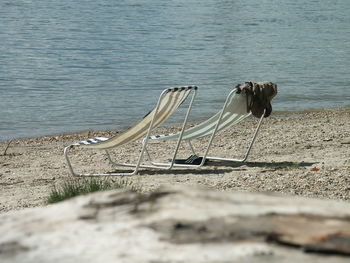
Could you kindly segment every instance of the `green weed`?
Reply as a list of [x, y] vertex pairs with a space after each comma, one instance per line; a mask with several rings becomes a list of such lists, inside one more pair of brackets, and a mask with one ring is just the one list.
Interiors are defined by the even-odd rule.
[[133, 191], [139, 191], [140, 187], [137, 186], [128, 180], [122, 179], [116, 182], [113, 182], [107, 178], [101, 179], [91, 178], [85, 179], [77, 179], [66, 181], [61, 185], [57, 187], [55, 186], [52, 190], [47, 200], [49, 204], [55, 203], [72, 198], [73, 197], [99, 191], [103, 191], [115, 189], [123, 189], [127, 188]]

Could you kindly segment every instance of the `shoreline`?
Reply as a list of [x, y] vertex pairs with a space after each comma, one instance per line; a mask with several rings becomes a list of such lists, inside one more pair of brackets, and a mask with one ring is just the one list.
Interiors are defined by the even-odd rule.
[[[114, 129], [112, 130], [108, 129], [96, 130], [90, 129], [73, 132], [68, 132], [70, 131], [65, 132], [55, 133], [37, 136], [21, 137], [10, 139], [6, 139], [4, 140], [0, 139], [0, 143], [9, 143], [10, 141], [21, 140], [26, 140], [39, 138], [46, 137], [69, 136], [78, 134], [99, 133], [106, 133], [117, 132], [115, 133], [121, 132], [127, 130], [131, 126], [123, 126], [118, 129]], [[350, 105], [346, 106], [314, 109], [299, 110], [289, 111], [273, 111], [271, 117], [290, 117], [290, 116], [303, 114], [312, 113], [326, 112], [337, 111], [341, 112], [344, 111], [350, 111]], [[198, 123], [212, 117], [210, 116], [207, 117], [203, 117], [193, 118], [189, 123], [190, 125]], [[173, 127], [173, 125], [168, 125], [167, 127]]]
[[[349, 201], [350, 197], [350, 111], [348, 107], [342, 107], [287, 115], [274, 111], [272, 116], [264, 120], [258, 136], [246, 163], [211, 162], [199, 169], [188, 169], [158, 170], [142, 169], [138, 175], [126, 178], [131, 182], [140, 186], [143, 192], [152, 191], [162, 185], [174, 185], [178, 184], [197, 185], [222, 191], [269, 192], [273, 193]], [[2, 154], [10, 141], [0, 141], [0, 213], [27, 207], [44, 206], [51, 189], [73, 178], [69, 173], [63, 155], [63, 147], [69, 143], [93, 136], [112, 136], [121, 131], [85, 131], [78, 133], [71, 133], [30, 138], [15, 139], [10, 143], [6, 155]], [[257, 122], [257, 118], [251, 118], [222, 132], [214, 141], [209, 155], [227, 157], [240, 157], [246, 148], [247, 143]], [[99, 171], [110, 172], [123, 169], [110, 166], [103, 152], [77, 149], [73, 152], [72, 161], [75, 168], [80, 171], [89, 172]], [[116, 159], [135, 160], [140, 147], [139, 140], [112, 151]], [[161, 142], [150, 145], [150, 150], [156, 159], [167, 160], [172, 152], [172, 143]], [[198, 152], [203, 152], [208, 138], [204, 138], [193, 143]], [[179, 158], [187, 158], [190, 153], [186, 147], [180, 147]], [[168, 126], [160, 129], [160, 133], [173, 131], [177, 128]], [[110, 177], [110, 180], [118, 181], [121, 177]]]

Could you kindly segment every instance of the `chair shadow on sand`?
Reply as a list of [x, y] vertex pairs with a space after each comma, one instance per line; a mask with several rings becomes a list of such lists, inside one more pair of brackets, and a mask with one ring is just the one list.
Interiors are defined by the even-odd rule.
[[192, 168], [180, 169], [176, 168], [169, 170], [155, 170], [145, 169], [139, 171], [139, 175], [150, 175], [173, 174], [179, 174], [177, 175], [186, 174], [222, 174], [237, 171], [242, 171], [247, 170], [243, 167], [256, 168], [264, 168], [264, 171], [269, 170], [294, 169], [305, 167], [310, 167], [318, 162], [292, 162], [288, 161], [276, 162], [239, 162], [219, 161], [215, 160], [206, 162], [204, 166], [200, 169]]
[[292, 162], [288, 161], [276, 162], [236, 162], [216, 161], [211, 161], [206, 165], [215, 166], [219, 166], [240, 167], [244, 166], [251, 167], [258, 167], [268, 169], [289, 169], [307, 167], [311, 166], [317, 163], [318, 162]]

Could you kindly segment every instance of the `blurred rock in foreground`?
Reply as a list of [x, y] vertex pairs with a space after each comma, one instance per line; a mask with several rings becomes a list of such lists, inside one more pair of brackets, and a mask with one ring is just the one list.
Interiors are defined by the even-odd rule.
[[322, 262], [350, 262], [350, 203], [262, 194], [230, 192], [218, 192], [186, 187], [188, 188], [162, 188], [150, 194], [141, 194], [125, 191], [108, 191], [80, 197], [55, 205], [5, 213], [0, 215], [0, 262], [24, 262], [28, 263], [51, 262], [131, 262], [193, 262]]

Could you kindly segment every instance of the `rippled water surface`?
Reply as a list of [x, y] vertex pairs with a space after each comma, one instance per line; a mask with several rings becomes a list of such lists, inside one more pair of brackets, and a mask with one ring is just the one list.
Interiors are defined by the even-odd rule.
[[248, 80], [265, 80], [277, 82], [279, 86], [279, 93], [273, 105], [275, 110], [296, 110], [350, 105], [350, 0], [318, 1], [296, 0], [292, 1], [262, 0], [208, 0], [204, 1], [180, 0], [167, 1], [107, 0], [96, 1], [40, 0], [2, 0], [0, 4], [0, 140], [90, 129], [115, 129], [132, 124], [154, 105], [162, 89], [182, 85], [196, 85], [200, 88], [195, 107], [194, 117], [199, 118], [207, 116], [217, 111], [233, 85]]

